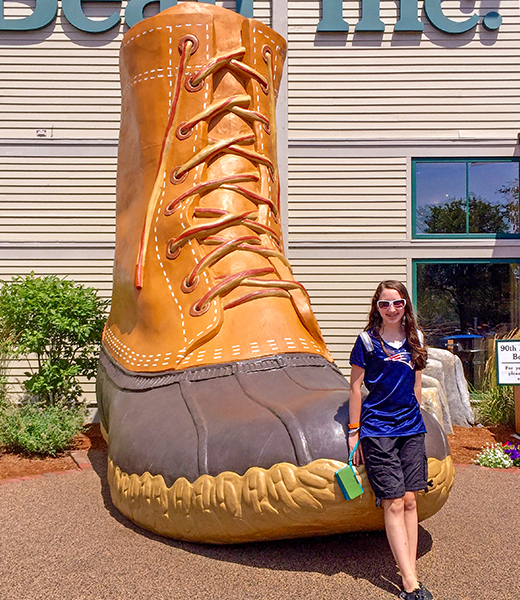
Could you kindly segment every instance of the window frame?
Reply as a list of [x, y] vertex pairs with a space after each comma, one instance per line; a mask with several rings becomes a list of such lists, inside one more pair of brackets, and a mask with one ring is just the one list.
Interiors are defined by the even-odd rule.
[[[416, 169], [418, 164], [425, 163], [462, 163], [466, 164], [466, 206], [468, 205], [469, 197], [468, 164], [476, 162], [494, 162], [517, 163], [519, 168], [519, 186], [520, 184], [520, 157], [507, 157], [501, 156], [497, 157], [489, 156], [484, 157], [480, 156], [476, 157], [418, 157], [412, 158], [411, 169], [411, 215], [412, 239], [422, 240], [471, 239], [520, 239], [520, 228], [518, 233], [472, 233], [468, 231], [469, 227], [469, 212], [466, 211], [466, 233], [419, 233], [417, 230], [417, 202], [416, 193], [417, 189], [416, 176]], [[519, 220], [520, 218], [520, 193], [519, 195]]]

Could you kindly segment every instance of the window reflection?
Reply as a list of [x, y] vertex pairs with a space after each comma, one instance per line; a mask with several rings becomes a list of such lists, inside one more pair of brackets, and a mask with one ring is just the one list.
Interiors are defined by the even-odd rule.
[[466, 167], [465, 163], [436, 162], [432, 163], [419, 162], [416, 166], [416, 195], [417, 229], [419, 233], [466, 233]]
[[415, 188], [416, 234], [503, 234], [515, 235], [519, 233], [519, 202], [518, 185], [519, 163], [515, 161], [431, 161], [419, 161], [415, 161]]
[[471, 162], [469, 166], [469, 233], [508, 233], [513, 234], [518, 233], [518, 164], [503, 162]]
[[480, 262], [455, 262], [429, 263], [425, 262], [416, 264], [417, 302], [418, 315], [427, 335], [428, 344], [435, 347], [447, 348], [459, 355], [463, 363], [467, 379], [477, 388], [481, 382], [486, 361], [495, 336], [502, 337], [507, 333], [520, 325], [519, 318], [520, 313], [519, 294], [520, 264], [516, 263]]

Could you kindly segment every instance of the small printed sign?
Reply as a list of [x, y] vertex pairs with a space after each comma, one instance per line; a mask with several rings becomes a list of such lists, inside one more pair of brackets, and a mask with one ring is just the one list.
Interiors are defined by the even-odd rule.
[[497, 372], [497, 381], [498, 385], [520, 385], [520, 340], [496, 340]]

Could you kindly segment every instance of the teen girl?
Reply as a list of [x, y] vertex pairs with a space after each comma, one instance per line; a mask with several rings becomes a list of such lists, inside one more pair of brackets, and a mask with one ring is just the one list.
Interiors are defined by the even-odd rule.
[[[398, 597], [403, 600], [432, 600], [432, 595], [417, 579], [416, 565], [418, 536], [417, 491], [427, 489], [427, 463], [424, 440], [426, 429], [420, 412], [421, 390], [421, 371], [426, 365], [427, 353], [422, 342], [423, 336], [418, 329], [407, 290], [399, 281], [389, 280], [379, 284], [373, 297], [368, 324], [364, 331], [357, 339], [350, 357], [351, 371], [349, 423], [349, 449], [353, 450], [361, 438], [361, 448], [354, 454], [354, 465], [364, 461], [368, 478], [377, 500], [377, 505], [383, 507], [386, 534], [402, 578], [403, 589]], [[370, 393], [362, 402], [361, 388], [363, 381]]]

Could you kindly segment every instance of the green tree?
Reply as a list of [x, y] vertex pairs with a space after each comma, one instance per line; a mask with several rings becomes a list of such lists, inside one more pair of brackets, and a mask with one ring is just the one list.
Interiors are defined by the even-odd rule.
[[421, 221], [422, 225], [421, 230], [425, 233], [466, 233], [466, 200], [453, 198], [443, 204], [438, 206], [432, 205], [427, 207], [421, 215]]
[[511, 225], [510, 233], [518, 234], [520, 230], [519, 189], [519, 179], [515, 177], [515, 179], [503, 185], [498, 191], [504, 198], [504, 205], [508, 213], [508, 219]]
[[[420, 264], [417, 273], [418, 309], [420, 316], [427, 315], [427, 319], [432, 322], [437, 319], [446, 320], [446, 315], [450, 313], [457, 315], [459, 323], [458, 330], [465, 331], [473, 325], [474, 317], [481, 323], [487, 323], [490, 327], [511, 321], [511, 297], [509, 264], [495, 263], [460, 262], [456, 263], [442, 263]], [[436, 315], [429, 309], [433, 306], [439, 311]]]
[[509, 219], [509, 212], [506, 207], [500, 204], [493, 204], [480, 197], [472, 196], [469, 200], [469, 233], [508, 233], [510, 228]]
[[512, 212], [510, 205], [494, 204], [478, 196], [471, 196], [468, 203], [462, 198], [452, 198], [443, 204], [438, 206], [434, 205], [429, 206], [420, 214], [419, 219], [422, 231], [429, 234], [440, 233], [467, 233], [467, 217], [468, 219], [469, 233], [508, 233], [511, 229], [512, 220], [517, 213]]
[[100, 299], [93, 288], [86, 288], [75, 282], [53, 276], [39, 277], [32, 273], [24, 277], [14, 277], [11, 282], [3, 282], [0, 291], [0, 327], [6, 337], [7, 351], [13, 357], [36, 355], [38, 371], [25, 373], [27, 379], [24, 383], [25, 389], [41, 403], [53, 405], [76, 403], [81, 395], [81, 388], [78, 379], [80, 375], [92, 378], [96, 372], [100, 341], [105, 319], [107, 301]]

